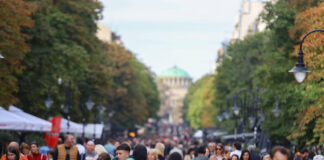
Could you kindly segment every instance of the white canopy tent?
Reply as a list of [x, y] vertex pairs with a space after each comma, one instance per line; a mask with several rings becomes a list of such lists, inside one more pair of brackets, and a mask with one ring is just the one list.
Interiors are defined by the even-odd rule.
[[10, 112], [17, 115], [21, 117], [23, 117], [33, 122], [33, 128], [32, 128], [34, 131], [47, 132], [51, 131], [52, 127], [52, 124], [48, 121], [44, 120], [33, 115], [29, 114], [18, 108], [14, 106], [10, 106], [9, 108], [9, 112]]
[[0, 129], [3, 130], [12, 130], [29, 131], [33, 131], [35, 130], [34, 125], [34, 123], [28, 119], [15, 114], [8, 111], [1, 107], [0, 108]]
[[60, 131], [61, 133], [65, 133], [69, 132], [72, 133], [78, 133], [78, 134], [82, 133], [83, 129], [83, 125], [81, 124], [79, 124], [70, 120], [69, 123], [69, 128], [68, 125], [68, 120], [63, 118], [62, 117], [60, 127]]
[[[85, 137], [89, 138], [93, 138], [93, 135], [95, 131], [95, 135], [96, 137], [94, 138], [101, 138], [102, 133], [103, 131], [104, 125], [102, 124], [87, 124], [85, 127]], [[81, 136], [82, 134], [83, 133], [79, 134]]]

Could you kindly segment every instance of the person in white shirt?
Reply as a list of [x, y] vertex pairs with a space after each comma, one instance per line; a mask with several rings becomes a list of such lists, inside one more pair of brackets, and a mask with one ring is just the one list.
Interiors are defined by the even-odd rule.
[[85, 147], [84, 147], [82, 138], [78, 137], [77, 139], [77, 143], [76, 146], [78, 149], [79, 154], [81, 155], [85, 153]]
[[235, 142], [234, 145], [234, 151], [232, 151], [230, 155], [231, 157], [235, 154], [236, 156], [237, 154], [240, 159], [240, 157], [242, 152], [241, 149], [241, 143], [239, 142]]

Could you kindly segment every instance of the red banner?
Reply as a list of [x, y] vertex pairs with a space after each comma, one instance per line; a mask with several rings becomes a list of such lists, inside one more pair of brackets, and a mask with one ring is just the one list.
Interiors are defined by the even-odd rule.
[[48, 146], [52, 149], [57, 145], [59, 137], [60, 130], [61, 118], [63, 117], [54, 117], [50, 120], [52, 124], [52, 131], [50, 132], [45, 133], [45, 140], [47, 144], [47, 146]]

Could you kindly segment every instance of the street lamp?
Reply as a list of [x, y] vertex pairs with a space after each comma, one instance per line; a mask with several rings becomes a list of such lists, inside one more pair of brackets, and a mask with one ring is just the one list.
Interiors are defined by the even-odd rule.
[[3, 54], [0, 54], [0, 59], [1, 59], [5, 58], [1, 55]]
[[92, 100], [92, 96], [90, 94], [88, 101], [86, 103], [87, 108], [89, 111], [92, 110], [92, 109], [95, 104]]
[[53, 103], [53, 101], [50, 96], [50, 92], [48, 89], [48, 96], [46, 100], [45, 101], [45, 105], [48, 110], [52, 105]]
[[275, 117], [279, 117], [281, 112], [281, 110], [280, 110], [278, 105], [276, 105], [276, 106], [272, 111]]
[[324, 32], [324, 29], [316, 29], [307, 33], [303, 38], [300, 44], [299, 53], [298, 58], [297, 56], [297, 61], [296, 66], [292, 69], [288, 71], [294, 73], [295, 79], [298, 81], [296, 82], [302, 83], [306, 77], [307, 72], [312, 72], [306, 68], [304, 63], [303, 60], [303, 54], [304, 54], [302, 49], [302, 45], [304, 41], [307, 36], [314, 32]]

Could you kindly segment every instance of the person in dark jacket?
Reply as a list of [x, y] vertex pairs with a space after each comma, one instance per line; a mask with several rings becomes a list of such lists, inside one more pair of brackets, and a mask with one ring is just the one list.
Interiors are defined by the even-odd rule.
[[133, 152], [133, 156], [134, 160], [147, 160], [147, 150], [145, 146], [140, 144], [139, 144], [137, 145], [136, 145]]
[[254, 145], [249, 145], [248, 147], [249, 153], [250, 151], [251, 160], [261, 160], [261, 157], [257, 154], [255, 153], [255, 149]]

